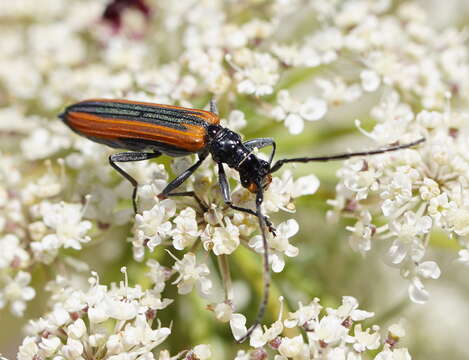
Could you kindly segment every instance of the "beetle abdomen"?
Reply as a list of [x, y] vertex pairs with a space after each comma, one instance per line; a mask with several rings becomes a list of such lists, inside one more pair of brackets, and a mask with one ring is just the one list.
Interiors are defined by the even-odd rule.
[[64, 122], [75, 132], [92, 140], [112, 147], [138, 151], [149, 149], [160, 151], [169, 155], [178, 156], [201, 151], [207, 144], [207, 126], [219, 123], [219, 117], [211, 112], [195, 109], [189, 109], [175, 106], [119, 100], [91, 99], [67, 107], [64, 113], [60, 115]]

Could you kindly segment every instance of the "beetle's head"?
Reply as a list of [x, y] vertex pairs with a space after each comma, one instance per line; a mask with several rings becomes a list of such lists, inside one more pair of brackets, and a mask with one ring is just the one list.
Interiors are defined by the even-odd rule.
[[260, 185], [265, 191], [270, 184], [272, 180], [270, 169], [270, 164], [266, 161], [258, 158], [251, 154], [250, 157], [240, 169], [239, 172], [242, 186], [248, 189], [252, 193], [257, 193]]

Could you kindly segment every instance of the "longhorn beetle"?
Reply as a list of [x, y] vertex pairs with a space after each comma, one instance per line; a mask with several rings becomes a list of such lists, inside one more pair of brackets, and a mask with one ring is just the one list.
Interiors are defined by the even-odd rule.
[[[220, 189], [224, 201], [230, 208], [257, 216], [263, 241], [264, 285], [263, 296], [255, 321], [244, 336], [237, 341], [241, 342], [248, 338], [263, 318], [268, 300], [270, 283], [269, 258], [265, 227], [275, 235], [274, 228], [268, 219], [262, 214], [261, 207], [264, 192], [272, 181], [271, 174], [277, 171], [286, 163], [301, 163], [347, 159], [352, 157], [379, 154], [411, 147], [423, 142], [424, 138], [405, 144], [398, 144], [375, 150], [316, 157], [303, 157], [277, 160], [272, 166], [276, 148], [276, 142], [271, 138], [257, 138], [243, 142], [239, 134], [221, 126], [215, 102], [211, 101], [209, 111], [143, 102], [124, 100], [90, 99], [69, 106], [59, 116], [71, 130], [93, 141], [115, 148], [125, 149], [130, 151], [110, 155], [109, 164], [133, 185], [132, 203], [137, 214], [136, 198], [138, 182], [115, 163], [148, 160], [164, 154], [175, 157], [197, 153], [198, 160], [169, 183], [157, 197], [162, 199], [172, 196], [193, 196], [200, 205], [200, 200], [193, 191], [175, 192], [177, 188], [193, 174], [209, 154], [217, 164]], [[232, 203], [229, 185], [223, 163], [239, 172], [241, 185], [256, 195], [255, 210], [236, 206]], [[259, 158], [253, 152], [256, 148], [260, 149], [269, 146], [273, 147], [268, 161]]]

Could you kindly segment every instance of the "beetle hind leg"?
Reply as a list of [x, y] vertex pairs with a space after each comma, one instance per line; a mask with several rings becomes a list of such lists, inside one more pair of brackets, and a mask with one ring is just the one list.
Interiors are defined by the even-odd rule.
[[110, 165], [126, 179], [131, 183], [133, 187], [132, 198], [134, 213], [137, 214], [137, 207], [136, 200], [138, 184], [137, 180], [116, 164], [118, 162], [133, 162], [147, 160], [160, 156], [162, 154], [159, 152], [150, 153], [132, 152], [125, 152], [121, 153], [113, 154], [109, 156], [109, 161]]

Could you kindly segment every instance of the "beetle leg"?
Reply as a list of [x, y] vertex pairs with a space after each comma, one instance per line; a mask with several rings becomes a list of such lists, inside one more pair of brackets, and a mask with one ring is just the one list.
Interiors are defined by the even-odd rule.
[[269, 263], [269, 258], [268, 245], [264, 226], [269, 225], [264, 222], [265, 217], [262, 213], [261, 209], [261, 205], [263, 201], [263, 194], [262, 189], [260, 186], [256, 196], [256, 211], [259, 222], [262, 237], [263, 247], [264, 252], [263, 255], [263, 264], [264, 272], [263, 270], [264, 283], [263, 296], [260, 304], [258, 310], [256, 318], [254, 322], [244, 335], [239, 339], [235, 340], [239, 343], [244, 342], [253, 332], [256, 328], [261, 322], [264, 316], [267, 306], [269, 298], [270, 287], [271, 279]]
[[[229, 184], [222, 163], [218, 163], [218, 168], [219, 182], [221, 191], [225, 204], [231, 208], [235, 210], [243, 212], [259, 217], [259, 214], [253, 210], [246, 208], [236, 206], [232, 204], [231, 195]], [[264, 219], [264, 221], [268, 228], [271, 233], [276, 237], [275, 229], [273, 225], [270, 221], [266, 216], [262, 215]]]
[[136, 197], [137, 193], [138, 182], [130, 175], [116, 164], [116, 162], [130, 162], [141, 161], [151, 159], [159, 156], [162, 154], [159, 152], [150, 153], [134, 152], [124, 152], [122, 153], [113, 154], [109, 156], [109, 161], [110, 165], [126, 179], [131, 183], [133, 187], [132, 200], [134, 212], [137, 213]]
[[158, 196], [159, 199], [161, 200], [171, 196], [193, 196], [203, 209], [207, 207], [203, 203], [195, 194], [194, 192], [184, 192], [172, 193], [172, 191], [179, 187], [183, 183], [193, 174], [206, 158], [206, 156], [201, 156], [197, 162], [183, 172], [168, 184]]
[[193, 197], [196, 201], [204, 213], [208, 210], [208, 208], [206, 204], [200, 199], [194, 191], [188, 191], [184, 192], [173, 192], [166, 195], [166, 197], [171, 197], [184, 196]]
[[276, 148], [276, 144], [273, 138], [256, 138], [247, 141], [242, 144], [251, 151], [255, 148], [256, 148], [260, 149], [268, 146], [272, 146], [272, 152], [269, 159], [269, 164], [271, 164], [275, 154]]

